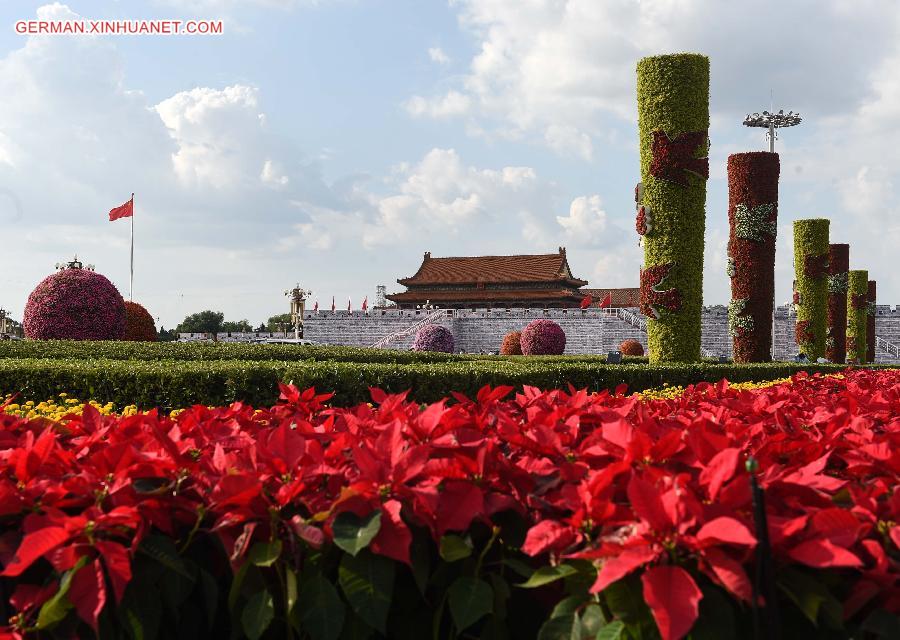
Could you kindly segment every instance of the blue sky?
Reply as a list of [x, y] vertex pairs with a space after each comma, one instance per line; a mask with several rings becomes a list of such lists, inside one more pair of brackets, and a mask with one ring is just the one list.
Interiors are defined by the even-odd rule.
[[[778, 300], [788, 300], [791, 276], [791, 220], [808, 217], [831, 217], [833, 242], [851, 242], [851, 268], [868, 268], [879, 283], [880, 303], [900, 303], [892, 267], [900, 230], [897, 197], [900, 82], [893, 71], [900, 60], [900, 10], [890, 0], [765, 2], [740, 7], [710, 0], [453, 0], [246, 0], [72, 1], [63, 3], [17, 1], [0, 4], [0, 221], [6, 241], [0, 255], [0, 304], [19, 318], [30, 290], [56, 263], [76, 252], [128, 293], [128, 222], [107, 223], [105, 212], [137, 192], [135, 297], [168, 327], [194, 311], [210, 307], [255, 323], [288, 308], [282, 291], [299, 280], [322, 304], [372, 301], [376, 284], [400, 291], [395, 279], [413, 274], [426, 250], [437, 256], [549, 252], [565, 244], [574, 272], [595, 286], [636, 286], [641, 256], [633, 229], [632, 189], [638, 178], [634, 67], [641, 56], [691, 49], [711, 56], [711, 174], [707, 203], [705, 302], [727, 303], [729, 282], [724, 274], [727, 196], [724, 165], [727, 154], [765, 147], [764, 136], [739, 125], [746, 112], [768, 108], [772, 90], [776, 107], [800, 111], [807, 121], [778, 141], [782, 162], [777, 269]], [[223, 36], [21, 36], [13, 28], [17, 19], [222, 18]], [[772, 27], [765, 16], [773, 10], [783, 17]]]

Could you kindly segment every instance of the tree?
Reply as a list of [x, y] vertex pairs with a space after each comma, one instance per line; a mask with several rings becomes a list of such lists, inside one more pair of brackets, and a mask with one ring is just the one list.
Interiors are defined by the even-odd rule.
[[170, 342], [175, 341], [179, 338], [176, 330], [167, 330], [163, 327], [161, 327], [158, 334], [158, 341], [163, 342]]
[[233, 332], [252, 332], [253, 330], [252, 326], [247, 319], [236, 321], [228, 321], [223, 323], [221, 331], [230, 333]]
[[270, 332], [274, 332], [287, 330], [293, 327], [293, 321], [290, 313], [284, 313], [275, 315], [269, 318], [266, 324], [266, 329]]
[[176, 333], [209, 333], [214, 334], [223, 332], [224, 318], [224, 313], [209, 310], [205, 310], [188, 316], [176, 327]]

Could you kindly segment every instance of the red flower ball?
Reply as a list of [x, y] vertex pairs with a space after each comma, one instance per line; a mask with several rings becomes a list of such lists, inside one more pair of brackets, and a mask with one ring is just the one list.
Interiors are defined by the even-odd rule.
[[526, 355], [561, 355], [565, 351], [566, 337], [562, 328], [554, 321], [547, 319], [540, 319], [530, 322], [522, 332], [520, 341], [522, 353]]
[[619, 351], [624, 355], [631, 356], [644, 356], [644, 349], [642, 345], [639, 341], [633, 339], [629, 339], [622, 342], [619, 347]]
[[31, 293], [26, 304], [23, 323], [26, 336], [31, 339], [118, 340], [125, 335], [125, 309], [124, 300], [114, 285], [103, 275], [89, 270], [69, 268], [48, 276]]
[[124, 340], [133, 341], [144, 341], [155, 342], [158, 338], [154, 320], [148, 311], [140, 304], [130, 301], [124, 301], [125, 308], [126, 326]]
[[522, 355], [521, 342], [521, 331], [512, 331], [505, 335], [500, 348], [500, 355]]

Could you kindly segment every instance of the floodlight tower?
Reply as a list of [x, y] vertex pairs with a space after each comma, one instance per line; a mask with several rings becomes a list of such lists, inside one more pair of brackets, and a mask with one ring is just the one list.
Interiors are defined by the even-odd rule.
[[802, 119], [799, 113], [794, 113], [790, 111], [785, 115], [782, 109], [775, 113], [771, 113], [763, 110], [762, 114], [756, 113], [748, 114], [743, 122], [744, 126], [753, 127], [766, 128], [769, 141], [769, 151], [774, 153], [774, 145], [776, 137], [776, 129], [795, 126], [801, 123]]
[[294, 288], [285, 291], [284, 295], [289, 297], [291, 302], [291, 317], [294, 328], [295, 336], [295, 340], [299, 340], [303, 335], [303, 314], [305, 310], [305, 299], [313, 293], [311, 291], [302, 289], [298, 283]]

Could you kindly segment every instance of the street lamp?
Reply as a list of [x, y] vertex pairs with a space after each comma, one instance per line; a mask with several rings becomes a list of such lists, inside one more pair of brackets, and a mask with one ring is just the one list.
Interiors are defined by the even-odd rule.
[[312, 291], [302, 289], [298, 283], [293, 289], [285, 290], [284, 295], [290, 297], [291, 307], [291, 317], [295, 333], [295, 340], [299, 340], [303, 335], [303, 314], [305, 310], [305, 304], [306, 298], [312, 294]]
[[94, 271], [96, 267], [92, 264], [84, 265], [78, 258], [76, 253], [72, 261], [66, 262], [56, 263], [54, 267], [58, 270], [71, 269], [85, 269], [89, 271]]
[[802, 122], [801, 114], [790, 111], [786, 114], [781, 109], [776, 113], [770, 113], [764, 110], [761, 115], [758, 113], [748, 114], [743, 121], [744, 125], [750, 127], [766, 128], [769, 141], [769, 151], [774, 153], [774, 144], [776, 137], [775, 129], [796, 126]]
[[7, 316], [8, 312], [4, 309], [0, 307], [0, 335], [7, 333]]

